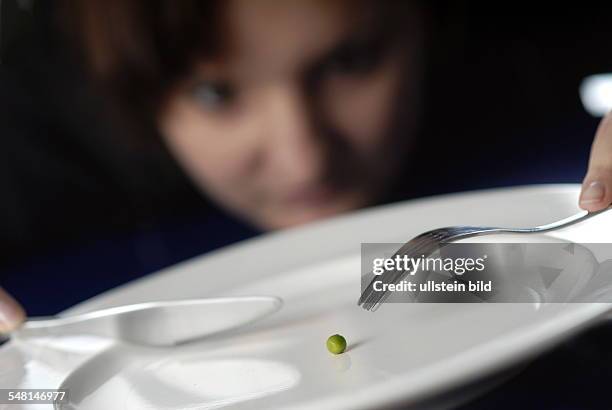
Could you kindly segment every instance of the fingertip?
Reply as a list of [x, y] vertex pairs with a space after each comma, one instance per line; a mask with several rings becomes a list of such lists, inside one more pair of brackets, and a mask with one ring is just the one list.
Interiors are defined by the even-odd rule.
[[23, 309], [10, 295], [0, 288], [0, 334], [10, 332], [18, 327], [25, 321], [26, 317], [25, 311]]
[[580, 208], [589, 212], [596, 212], [606, 207], [601, 203], [585, 203], [581, 201], [580, 203], [579, 201], [579, 206]]
[[609, 198], [611, 191], [604, 182], [597, 180], [591, 180], [583, 184], [580, 196], [579, 203], [580, 208], [592, 212], [598, 211], [608, 206], [610, 202]]

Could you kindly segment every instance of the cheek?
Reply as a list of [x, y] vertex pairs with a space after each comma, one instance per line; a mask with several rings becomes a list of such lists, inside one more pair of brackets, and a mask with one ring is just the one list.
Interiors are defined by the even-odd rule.
[[385, 64], [373, 73], [367, 76], [357, 78], [337, 79], [330, 81], [323, 96], [323, 105], [327, 121], [345, 138], [361, 151], [367, 151], [384, 144], [389, 132], [400, 85], [401, 69], [399, 62], [395, 59], [390, 58]]
[[239, 190], [248, 183], [253, 168], [256, 162], [257, 148], [253, 141], [249, 141], [248, 135], [242, 123], [231, 119], [227, 116], [205, 114], [197, 105], [185, 98], [175, 98], [166, 107], [159, 120], [159, 126], [169, 148], [183, 168], [201, 189], [223, 197], [232, 197], [231, 192]]

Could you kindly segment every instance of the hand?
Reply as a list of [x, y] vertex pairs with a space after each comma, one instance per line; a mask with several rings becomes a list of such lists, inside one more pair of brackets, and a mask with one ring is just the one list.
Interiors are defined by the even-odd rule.
[[612, 203], [612, 111], [607, 114], [601, 122], [598, 128], [593, 145], [592, 145], [587, 174], [583, 182], [579, 203], [580, 208], [590, 211], [597, 211], [606, 207]]
[[23, 309], [7, 292], [0, 288], [0, 334], [9, 332], [14, 329], [24, 321], [26, 316]]

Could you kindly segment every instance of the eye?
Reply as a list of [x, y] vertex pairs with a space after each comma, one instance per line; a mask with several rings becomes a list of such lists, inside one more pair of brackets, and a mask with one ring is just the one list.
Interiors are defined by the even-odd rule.
[[217, 82], [206, 81], [195, 84], [191, 90], [191, 95], [194, 100], [204, 108], [212, 110], [216, 110], [224, 108], [230, 104], [235, 99], [235, 91], [229, 83], [225, 82]]

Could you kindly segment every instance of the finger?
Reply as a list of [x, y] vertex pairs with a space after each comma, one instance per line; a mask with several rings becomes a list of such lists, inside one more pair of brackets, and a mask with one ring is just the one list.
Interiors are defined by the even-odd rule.
[[604, 117], [599, 126], [591, 149], [588, 170], [583, 182], [579, 203], [580, 207], [589, 211], [595, 211], [603, 209], [612, 203], [612, 111]]
[[25, 319], [25, 313], [23, 309], [7, 292], [0, 288], [0, 333], [6, 333], [11, 331], [21, 324]]

